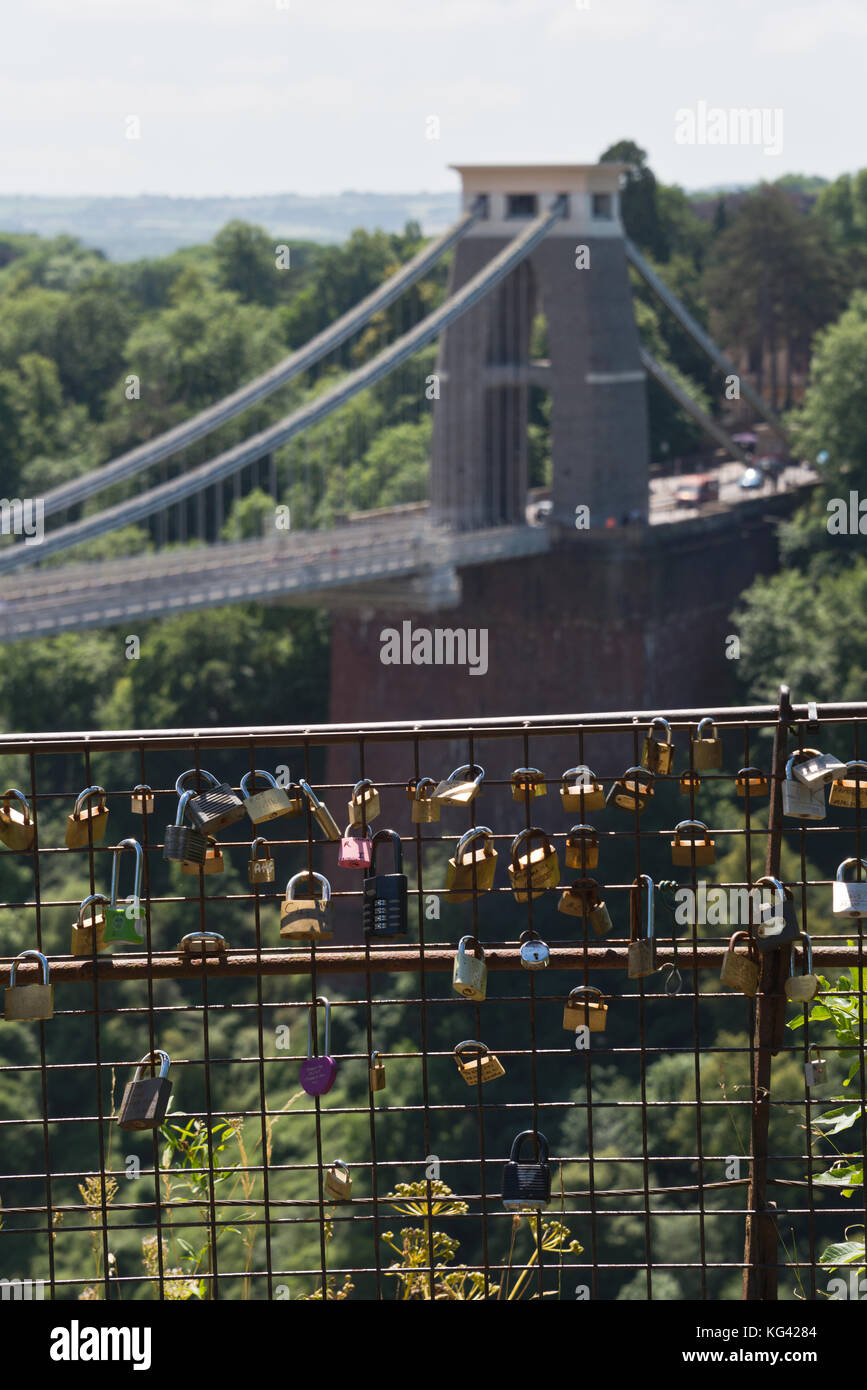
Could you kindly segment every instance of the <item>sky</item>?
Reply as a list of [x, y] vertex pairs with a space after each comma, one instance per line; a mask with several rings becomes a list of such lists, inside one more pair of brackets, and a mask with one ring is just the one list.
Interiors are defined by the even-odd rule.
[[[230, 195], [457, 189], [450, 162], [593, 162], [610, 143], [626, 137], [644, 146], [658, 178], [692, 188], [778, 177], [790, 171], [834, 176], [866, 165], [864, 78], [867, 49], [867, 0], [824, 0], [806, 5], [787, 0], [23, 0], [5, 9], [0, 67], [0, 193]], [[703, 109], [765, 109], [768, 139], [738, 144], [738, 127], [716, 123], [724, 143], [701, 142]]]

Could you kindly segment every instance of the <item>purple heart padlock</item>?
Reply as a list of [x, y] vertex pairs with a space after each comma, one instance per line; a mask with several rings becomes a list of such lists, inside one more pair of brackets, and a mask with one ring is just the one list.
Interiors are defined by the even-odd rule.
[[315, 1096], [327, 1093], [332, 1087], [336, 1079], [337, 1071], [337, 1061], [329, 1055], [330, 1049], [330, 1002], [321, 996], [315, 1003], [323, 1003], [325, 1007], [325, 1055], [312, 1056], [312, 1031], [313, 1011], [316, 1005], [311, 1006], [308, 1017], [307, 1057], [300, 1065], [300, 1079], [302, 1087], [307, 1094]]

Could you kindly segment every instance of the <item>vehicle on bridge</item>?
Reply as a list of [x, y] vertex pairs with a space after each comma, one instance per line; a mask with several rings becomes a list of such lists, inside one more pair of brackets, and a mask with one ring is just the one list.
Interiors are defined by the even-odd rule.
[[711, 474], [696, 474], [683, 477], [680, 481], [674, 495], [674, 499], [677, 506], [694, 507], [719, 500], [719, 479]]

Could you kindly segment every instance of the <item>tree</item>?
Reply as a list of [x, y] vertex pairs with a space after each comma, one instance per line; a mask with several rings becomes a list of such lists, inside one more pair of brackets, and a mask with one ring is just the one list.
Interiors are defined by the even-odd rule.
[[278, 282], [282, 274], [292, 272], [281, 272], [276, 265], [276, 241], [261, 228], [236, 219], [226, 224], [213, 240], [219, 287], [225, 290], [235, 292], [242, 302], [273, 306], [277, 300]]
[[608, 148], [600, 157], [599, 163], [620, 163], [628, 166], [625, 176], [620, 199], [622, 220], [627, 234], [640, 249], [650, 252], [657, 260], [667, 260], [671, 247], [659, 212], [656, 177], [646, 164], [647, 153], [634, 142], [622, 139]]

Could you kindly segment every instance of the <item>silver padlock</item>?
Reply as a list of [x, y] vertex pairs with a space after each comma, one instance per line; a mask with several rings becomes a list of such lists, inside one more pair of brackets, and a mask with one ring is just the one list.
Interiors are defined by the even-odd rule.
[[784, 992], [790, 1001], [803, 1004], [809, 1002], [817, 996], [819, 980], [812, 972], [812, 957], [811, 938], [805, 933], [801, 933], [800, 939], [803, 944], [802, 969], [800, 973], [796, 973], [796, 951], [793, 945], [790, 956], [790, 970], [784, 985]]
[[793, 776], [809, 788], [821, 787], [831, 782], [846, 770], [846, 765], [833, 755], [825, 753], [816, 753], [805, 760], [797, 762], [793, 769]]
[[[8, 1021], [27, 1021], [53, 1018], [54, 1012], [53, 985], [50, 984], [48, 960], [43, 954], [31, 949], [21, 953], [13, 960], [10, 970], [10, 983], [4, 994], [4, 1018]], [[19, 962], [26, 959], [35, 959], [41, 964], [42, 983], [21, 985], [15, 983]]]
[[[832, 915], [855, 918], [867, 916], [867, 879], [856, 881], [846, 881], [845, 874], [847, 867], [855, 865], [859, 862], [856, 857], [848, 857], [838, 867], [833, 887], [832, 902]], [[861, 867], [867, 871], [867, 861], [860, 860]]]
[[[654, 884], [650, 876], [644, 874], [635, 879], [630, 890], [630, 936], [627, 959], [627, 972], [630, 979], [641, 978], [656, 972], [656, 945], [654, 937]], [[648, 901], [643, 934], [641, 923], [641, 891], [642, 883], [646, 887]]]
[[804, 760], [809, 756], [815, 756], [818, 750], [804, 750], [799, 754], [792, 754], [786, 765], [785, 779], [782, 785], [782, 804], [783, 814], [794, 818], [820, 820], [825, 818], [824, 782], [814, 787], [807, 786], [801, 780], [795, 780], [794, 770], [798, 759]]
[[483, 947], [477, 943], [473, 946], [474, 937], [465, 936], [459, 940], [458, 951], [454, 958], [452, 984], [455, 991], [466, 998], [481, 1002], [485, 1000], [486, 996], [487, 969]]
[[822, 1083], [825, 1079], [826, 1062], [820, 1055], [818, 1045], [812, 1044], [809, 1050], [810, 1055], [815, 1051], [816, 1055], [815, 1059], [811, 1057], [805, 1064], [805, 1082], [807, 1087]]
[[532, 970], [545, 968], [549, 965], [550, 955], [548, 946], [540, 938], [533, 936], [529, 931], [522, 934], [520, 938], [520, 962], [523, 967]]

